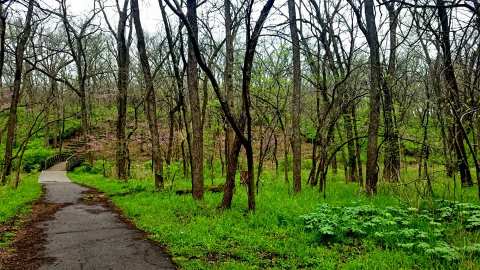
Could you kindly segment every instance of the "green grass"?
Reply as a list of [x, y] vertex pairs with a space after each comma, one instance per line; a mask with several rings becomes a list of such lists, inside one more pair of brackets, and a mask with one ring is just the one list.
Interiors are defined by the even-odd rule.
[[[41, 187], [38, 181], [38, 173], [31, 173], [33, 174], [23, 175], [20, 184], [17, 189], [15, 189], [9, 185], [5, 186], [0, 186], [0, 225], [4, 224], [10, 221], [15, 217], [26, 214], [31, 210], [31, 203], [40, 197], [42, 193]], [[0, 234], [0, 247], [8, 242], [13, 236], [11, 233]]]
[[[177, 196], [173, 191], [155, 192], [151, 180], [131, 180], [127, 182], [121, 182], [102, 176], [95, 170], [88, 172], [81, 168], [69, 175], [75, 182], [94, 187], [107, 194], [139, 228], [149, 233], [152, 239], [167, 246], [175, 262], [184, 269], [351, 269], [479, 269], [480, 265], [476, 259], [464, 259], [456, 263], [445, 263], [435, 260], [430, 256], [401, 249], [383, 248], [368, 240], [356, 245], [339, 243], [325, 244], [320, 242], [314, 232], [306, 230], [302, 215], [311, 213], [322, 203], [339, 206], [368, 205], [381, 209], [388, 206], [405, 207], [409, 204], [424, 204], [421, 198], [407, 202], [386, 186], [381, 186], [378, 195], [373, 198], [368, 198], [361, 192], [356, 184], [344, 184], [343, 177], [330, 175], [326, 200], [315, 188], [305, 187], [300, 195], [293, 196], [281, 177], [276, 178], [274, 172], [266, 171], [263, 175], [262, 185], [257, 200], [257, 212], [248, 214], [245, 210], [247, 204], [244, 187], [237, 187], [232, 209], [221, 212], [217, 208], [222, 195], [218, 194], [206, 193], [204, 201], [197, 203], [189, 196]], [[450, 237], [449, 241], [475, 240], [479, 239], [459, 228], [455, 237]], [[177, 179], [174, 183], [175, 189], [189, 186], [189, 181], [185, 179]], [[474, 198], [475, 190], [460, 191], [468, 202]], [[214, 184], [223, 182], [222, 177], [213, 179]], [[436, 183], [435, 188], [439, 189], [443, 186]], [[210, 178], [205, 183], [210, 184]]]

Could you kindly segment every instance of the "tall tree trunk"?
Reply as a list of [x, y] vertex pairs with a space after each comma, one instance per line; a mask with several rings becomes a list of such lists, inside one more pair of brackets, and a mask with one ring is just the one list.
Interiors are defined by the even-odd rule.
[[377, 149], [378, 145], [378, 136], [380, 112], [380, 95], [382, 87], [382, 73], [381, 68], [379, 46], [375, 16], [375, 8], [373, 0], [365, 0], [364, 4], [366, 21], [366, 36], [370, 51], [370, 77], [369, 100], [369, 114], [368, 137], [367, 156], [366, 179], [366, 190], [369, 195], [375, 194], [377, 189], [378, 175], [377, 163], [378, 157], [378, 153]]
[[347, 170], [347, 176], [348, 182], [357, 182], [357, 176], [358, 176], [356, 160], [355, 149], [354, 133], [352, 121], [352, 116], [351, 112], [346, 112], [348, 113], [344, 113], [344, 126], [346, 134], [347, 146], [347, 158], [346, 162]]
[[6, 46], [5, 38], [7, 25], [6, 22], [6, 11], [5, 11], [3, 6], [3, 2], [1, 2], [0, 5], [0, 89], [3, 85], [3, 81], [2, 80], [3, 76], [3, 72], [5, 56], [5, 44]]
[[353, 128], [355, 140], [355, 152], [357, 164], [358, 176], [358, 181], [360, 186], [362, 187], [364, 182], [363, 181], [363, 166], [361, 158], [361, 148], [358, 130], [357, 126], [356, 111], [356, 105], [352, 106], [352, 118]]
[[384, 125], [385, 123], [384, 132], [385, 147], [384, 154], [384, 167], [383, 176], [386, 181], [393, 182], [399, 181], [400, 163], [398, 133], [395, 122], [392, 92], [395, 82], [396, 58], [397, 37], [396, 37], [398, 21], [398, 15], [399, 11], [395, 7], [395, 2], [386, 4], [388, 12], [390, 33], [390, 50], [386, 81], [383, 90], [384, 97], [383, 101], [384, 107]]
[[301, 110], [301, 74], [300, 51], [300, 45], [296, 20], [295, 0], [288, 0], [289, 21], [292, 44], [293, 81], [292, 104], [292, 141], [293, 163], [293, 190], [295, 194], [301, 191], [301, 139], [300, 132]]
[[287, 133], [284, 129], [283, 134], [283, 146], [284, 150], [283, 154], [284, 158], [284, 179], [285, 183], [289, 184], [289, 163], [288, 159], [289, 147], [287, 135]]
[[278, 141], [276, 133], [273, 134], [274, 143], [272, 153], [272, 158], [274, 162], [275, 166], [275, 176], [277, 179], [278, 175], [278, 171], [279, 167], [277, 155], [278, 147]]
[[187, 16], [189, 23], [194, 35], [189, 37], [187, 72], [187, 80], [192, 126], [192, 139], [191, 152], [192, 194], [194, 199], [203, 199], [204, 187], [203, 164], [203, 131], [198, 85], [198, 69], [197, 62], [191, 38], [198, 40], [197, 14], [196, 12], [197, 0], [187, 0]]
[[119, 10], [119, 19], [116, 38], [117, 42], [117, 59], [118, 71], [117, 86], [118, 90], [117, 97], [117, 121], [116, 125], [117, 131], [116, 167], [117, 171], [117, 178], [125, 180], [128, 178], [128, 146], [126, 134], [127, 108], [128, 89], [129, 79], [129, 66], [130, 62], [129, 49], [126, 33], [126, 25], [128, 16], [127, 11], [128, 0], [125, 0], [123, 10]]
[[166, 165], [169, 166], [171, 163], [173, 149], [174, 133], [174, 114], [175, 112], [173, 110], [169, 112], [168, 122], [169, 120], [169, 128], [168, 143], [166, 156], [165, 161], [166, 161]]
[[219, 208], [225, 209], [229, 209], [232, 203], [235, 186], [235, 176], [237, 169], [239, 153], [240, 153], [241, 145], [240, 139], [236, 135], [234, 140], [228, 148], [230, 149], [229, 153], [226, 157], [226, 166], [227, 164], [226, 179], [223, 197], [222, 202]]
[[[235, 178], [237, 167], [239, 151], [240, 151], [240, 141], [235, 135], [231, 126], [227, 122], [225, 129], [225, 157], [227, 171], [226, 178], [226, 183], [224, 187], [224, 195], [220, 208], [230, 208], [235, 184]], [[230, 109], [232, 110], [234, 106], [233, 95], [233, 75], [234, 53], [234, 36], [232, 27], [231, 0], [224, 0], [225, 18], [225, 30], [226, 34], [225, 41], [225, 60], [224, 75], [225, 95]]]
[[81, 83], [80, 84], [79, 90], [80, 96], [79, 94], [80, 102], [81, 122], [83, 139], [86, 143], [87, 139], [89, 130], [89, 119], [88, 104], [86, 93], [85, 85]]
[[[183, 79], [179, 69], [179, 59], [176, 54], [175, 51], [174, 41], [172, 35], [172, 31], [168, 19], [164, 4], [162, 0], [159, 0], [159, 5], [162, 16], [163, 23], [165, 28], [166, 36], [169, 49], [169, 53], [176, 82], [176, 89], [178, 94], [177, 107], [180, 106], [179, 111], [180, 109], [182, 117], [180, 120], [184, 125], [186, 133], [188, 148], [190, 153], [191, 138], [188, 124], [186, 120], [186, 114], [184, 93], [184, 89]], [[171, 160], [171, 151], [173, 140], [173, 119], [174, 113], [178, 110], [175, 108], [169, 113], [170, 123], [170, 131], [169, 144], [167, 152], [167, 165], [169, 165]], [[184, 153], [184, 147], [182, 144], [182, 153]], [[184, 162], [185, 165], [185, 159]]]
[[35, 0], [30, 0], [28, 6], [25, 22], [25, 26], [21, 34], [20, 34], [15, 52], [15, 70], [12, 96], [10, 104], [8, 120], [7, 121], [7, 133], [4, 157], [4, 164], [2, 176], [0, 183], [5, 184], [7, 180], [7, 176], [11, 173], [12, 165], [12, 158], [17, 122], [17, 108], [20, 98], [20, 92], [22, 80], [24, 56], [26, 48], [26, 46], [31, 34], [33, 12]]
[[325, 175], [324, 173], [326, 169], [327, 165], [326, 163], [327, 161], [328, 152], [327, 147], [320, 147], [320, 151], [318, 159], [318, 165], [315, 178], [315, 182], [319, 184], [319, 191], [322, 192], [324, 191], [326, 183]]
[[337, 154], [336, 152], [333, 156], [333, 157], [330, 164], [332, 167], [332, 171], [334, 175], [337, 175], [338, 171]]
[[[256, 208], [255, 191], [254, 171], [253, 148], [252, 120], [250, 108], [251, 108], [251, 96], [250, 92], [252, 75], [253, 63], [255, 56], [256, 47], [264, 24], [275, 0], [268, 0], [265, 4], [255, 25], [252, 33], [250, 32], [251, 16], [252, 6], [248, 6], [249, 13], [247, 16], [246, 22], [247, 34], [246, 32], [247, 42], [242, 71], [242, 92], [243, 110], [241, 119], [245, 119], [246, 127], [246, 140], [243, 140], [243, 146], [245, 150], [247, 159], [247, 190], [248, 210], [253, 212]], [[253, 5], [253, 2], [252, 2], [248, 5]]]
[[308, 179], [308, 182], [311, 186], [315, 186], [316, 184], [316, 179], [315, 179], [317, 163], [317, 140], [315, 139], [313, 140], [312, 141], [312, 154], [311, 161], [312, 165], [310, 171]]
[[[254, 27], [253, 32], [251, 32], [251, 23], [252, 1], [247, 8], [246, 23], [246, 47], [242, 71], [242, 96], [243, 106], [242, 113], [238, 122], [231, 112], [230, 107], [224, 98], [221, 92], [220, 87], [212, 71], [202, 59], [200, 50], [196, 38], [196, 31], [190, 26], [188, 17], [185, 16], [179, 7], [174, 7], [171, 2], [166, 1], [169, 6], [181, 19], [187, 25], [187, 29], [189, 36], [190, 44], [202, 69], [207, 75], [211, 83], [216, 95], [219, 100], [222, 110], [235, 132], [236, 136], [239, 137], [242, 144], [246, 151], [248, 170], [246, 182], [248, 183], [248, 210], [252, 211], [255, 210], [255, 181], [253, 181], [254, 170], [253, 166], [252, 127], [252, 121], [250, 113], [250, 108], [251, 104], [250, 97], [250, 90], [251, 76], [255, 54], [255, 50], [264, 24], [275, 0], [268, 0], [263, 7], [257, 20]], [[246, 125], [247, 130], [246, 137], [244, 134], [244, 129], [240, 127]]]
[[131, 8], [137, 36], [137, 46], [146, 88], [145, 103], [145, 109], [150, 133], [152, 148], [152, 165], [154, 173], [156, 188], [163, 189], [164, 185], [163, 168], [163, 162], [160, 150], [160, 143], [156, 111], [156, 98], [153, 84], [153, 80], [146, 50], [144, 35], [140, 19], [140, 14], [138, 4], [138, 0], [131, 0]]
[[455, 145], [455, 151], [457, 158], [458, 169], [461, 177], [461, 182], [463, 186], [472, 186], [473, 184], [468, 163], [468, 159], [464, 144], [465, 138], [462, 125], [458, 116], [460, 113], [461, 104], [460, 103], [459, 90], [454, 70], [451, 53], [450, 36], [450, 31], [449, 18], [446, 9], [444, 0], [437, 0], [437, 8], [441, 26], [441, 41], [443, 54], [444, 68], [444, 75], [447, 86], [448, 96], [453, 115], [452, 124], [452, 128]]

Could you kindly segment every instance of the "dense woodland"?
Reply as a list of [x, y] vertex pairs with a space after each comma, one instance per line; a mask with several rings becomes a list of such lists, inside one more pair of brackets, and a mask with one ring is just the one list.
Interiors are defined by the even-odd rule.
[[[480, 194], [480, 0], [217, 0], [211, 1], [183, 0], [88, 0], [81, 11], [72, 8], [72, 0], [1, 0], [0, 5], [0, 115], [1, 185], [20, 186], [23, 175], [43, 169], [48, 159], [56, 155], [75, 156], [84, 162], [74, 173], [79, 179], [97, 176], [126, 188], [126, 194], [151, 184], [152, 193], [176, 195], [169, 203], [192, 201], [197, 207], [213, 209], [215, 220], [233, 209], [252, 215], [277, 211], [268, 206], [269, 201], [278, 208], [290, 209], [288, 204], [314, 205], [284, 214], [301, 216], [306, 230], [316, 234], [322, 242], [359, 246], [358, 242], [344, 239], [367, 238], [374, 242], [375, 249], [418, 253], [437, 258], [438, 265], [476, 269], [480, 265], [474, 254], [479, 254]], [[419, 226], [409, 239], [415, 239], [424, 227], [429, 247], [388, 236], [380, 237], [366, 225], [373, 216], [392, 216], [423, 225], [408, 213], [409, 206], [433, 213], [430, 221], [445, 224], [447, 233], [435, 235], [431, 228]], [[278, 252], [261, 259], [271, 262], [259, 268], [323, 268], [315, 262], [289, 261], [297, 255], [282, 255]], [[144, 13], [155, 8], [157, 15], [154, 25], [147, 25]], [[452, 208], [452, 220], [433, 218], [447, 207]], [[450, 241], [460, 230], [464, 238], [461, 249]], [[431, 260], [413, 262], [419, 269], [433, 267]], [[358, 209], [350, 204], [359, 198], [371, 207]], [[397, 210], [384, 210], [387, 202], [394, 202]], [[236, 257], [221, 256], [217, 260], [241, 260]], [[274, 265], [274, 260], [284, 260], [292, 264]], [[189, 216], [206, 211], [192, 208]], [[168, 237], [158, 236], [158, 240], [170, 244]], [[187, 264], [181, 266], [194, 269], [201, 266]], [[354, 219], [356, 224], [338, 225]], [[404, 245], [392, 247], [397, 241]]]

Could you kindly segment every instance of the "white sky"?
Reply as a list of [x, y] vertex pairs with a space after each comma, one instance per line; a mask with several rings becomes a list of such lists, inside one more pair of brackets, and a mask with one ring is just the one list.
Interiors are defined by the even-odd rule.
[[[158, 3], [158, 0], [139, 0], [141, 20], [143, 28], [147, 32], [157, 32], [161, 24], [161, 14]], [[95, 0], [67, 0], [68, 11], [71, 15], [80, 16], [84, 16], [93, 9], [94, 4]], [[110, 17], [112, 26], [116, 27], [116, 21], [117, 17], [116, 12], [116, 6], [111, 8], [107, 8], [107, 15]], [[58, 4], [56, 0], [41, 0], [45, 7], [58, 8]], [[115, 5], [115, 1], [111, 0], [104, 0], [106, 6], [111, 5]], [[119, 0], [121, 6], [123, 1], [124, 0]], [[103, 20], [103, 14], [102, 17]]]
[[[158, 0], [139, 0], [142, 25], [145, 31], [150, 34], [163, 32], [163, 25]], [[198, 15], [203, 21], [208, 24], [215, 38], [222, 39], [224, 28], [220, 25], [223, 20], [223, 8], [217, 11], [204, 13], [200, 8]], [[68, 14], [78, 16], [79, 18], [86, 17], [93, 9], [95, 0], [66, 0], [69, 8]], [[275, 25], [285, 22], [286, 18], [279, 13], [287, 13], [285, 4], [287, 0], [277, 0], [268, 20], [267, 25]], [[387, 17], [386, 11], [380, 9], [377, 5], [377, 25], [380, 27], [379, 32], [380, 40], [383, 48], [387, 48], [388, 40], [388, 30], [386, 22]], [[117, 14], [115, 4], [115, 0], [102, 0], [108, 7], [107, 12], [111, 25], [116, 29]], [[58, 8], [58, 0], [38, 0], [43, 7]], [[466, 10], [456, 9], [456, 17], [461, 19], [470, 17], [463, 14]], [[407, 34], [409, 29], [408, 25], [401, 25], [399, 31], [398, 35]], [[360, 32], [357, 37], [356, 46], [366, 43], [363, 36]], [[404, 13], [407, 17], [400, 20], [408, 24], [408, 12], [405, 9]], [[103, 22], [103, 15], [98, 16], [104, 29], [107, 25]], [[257, 1], [258, 3], [254, 10], [260, 9], [260, 5], [264, 3], [263, 1]], [[458, 35], [459, 33], [455, 31], [455, 20], [452, 24], [452, 31]], [[288, 31], [288, 27], [284, 24], [282, 31]], [[215, 1], [207, 0], [206, 4], [215, 3]], [[172, 15], [172, 13], [167, 6], [167, 13]], [[177, 18], [172, 18], [172, 23], [178, 20]], [[118, 0], [122, 6], [124, 0]], [[305, 9], [302, 13], [305, 15], [308, 13]], [[346, 11], [346, 16], [349, 16], [350, 11]], [[262, 33], [267, 34], [267, 29]], [[305, 25], [305, 30], [309, 28]], [[346, 10], [350, 10], [347, 6]], [[256, 14], [252, 17], [256, 18]], [[403, 38], [399, 37], [399, 41]]]

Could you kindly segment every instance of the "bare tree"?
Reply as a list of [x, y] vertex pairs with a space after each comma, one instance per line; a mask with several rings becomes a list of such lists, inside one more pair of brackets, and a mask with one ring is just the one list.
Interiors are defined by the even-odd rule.
[[14, 1], [9, 1], [6, 7], [3, 3], [8, 1], [0, 1], [0, 87], [2, 87], [3, 83], [3, 73], [5, 57], [6, 47], [5, 48], [6, 43], [5, 36], [6, 38], [7, 22], [7, 12], [10, 6], [13, 2]]
[[465, 149], [464, 143], [466, 138], [462, 130], [463, 128], [458, 116], [460, 107], [461, 107], [459, 93], [459, 89], [452, 61], [450, 39], [450, 24], [444, 0], [437, 0], [437, 10], [440, 21], [441, 31], [441, 45], [443, 56], [443, 62], [445, 70], [444, 72], [444, 76], [447, 86], [448, 95], [454, 116], [453, 124], [450, 128], [453, 135], [455, 146], [455, 150], [457, 157], [458, 167], [459, 173], [460, 171], [462, 185], [467, 186], [473, 186], [470, 170], [468, 164], [468, 158]]
[[126, 134], [127, 110], [127, 105], [129, 78], [130, 54], [130, 47], [132, 39], [132, 31], [133, 27], [130, 25], [129, 31], [127, 33], [127, 25], [129, 16], [128, 11], [129, 0], [124, 0], [122, 7], [117, 0], [116, 4], [116, 8], [119, 15], [117, 28], [116, 32], [113, 28], [110, 23], [104, 7], [102, 7], [103, 15], [109, 29], [116, 41], [117, 45], [117, 53], [116, 57], [117, 61], [117, 86], [118, 90], [117, 97], [117, 119], [116, 130], [117, 140], [116, 163], [117, 177], [120, 179], [127, 179], [128, 177], [128, 144]]
[[61, 20], [65, 31], [68, 48], [76, 69], [76, 85], [66, 80], [64, 80], [68, 87], [77, 94], [80, 100], [81, 108], [81, 114], [83, 134], [84, 139], [86, 142], [89, 128], [89, 115], [87, 93], [87, 81], [92, 76], [88, 60], [88, 49], [91, 43], [91, 38], [98, 30], [98, 26], [95, 26], [93, 22], [100, 10], [95, 8], [95, 4], [91, 15], [78, 25], [75, 25], [69, 16], [67, 7], [66, 0], [58, 0], [60, 7], [60, 12], [50, 11], [59, 17]]
[[12, 165], [12, 155], [16, 133], [15, 131], [17, 124], [17, 107], [20, 100], [20, 93], [22, 81], [24, 58], [27, 43], [30, 37], [32, 29], [32, 22], [35, 0], [29, 0], [28, 7], [25, 20], [24, 25], [22, 30], [17, 38], [17, 44], [15, 50], [15, 72], [13, 86], [13, 91], [10, 103], [9, 113], [7, 125], [6, 144], [4, 156], [4, 162], [2, 175], [0, 183], [5, 184], [7, 180], [7, 176], [11, 173]]
[[[180, 5], [176, 0], [171, 1], [165, 1], [172, 11], [179, 16], [179, 17], [187, 27], [189, 39], [193, 47], [198, 62], [203, 71], [206, 73], [210, 81], [221, 106], [223, 112], [229, 123], [235, 132], [237, 142], [241, 144], [245, 148], [247, 159], [247, 170], [246, 179], [248, 198], [248, 210], [255, 210], [255, 190], [254, 171], [252, 125], [252, 121], [250, 113], [250, 86], [255, 49], [257, 45], [262, 29], [275, 0], [268, 0], [263, 7], [252, 31], [251, 26], [251, 16], [253, 5], [253, 1], [247, 5], [246, 20], [246, 49], [244, 57], [242, 72], [242, 110], [240, 119], [236, 119], [222, 93], [219, 85], [213, 73], [204, 60], [200, 51], [194, 32], [189, 24], [188, 19], [183, 12]], [[226, 203], [226, 208], [228, 208], [232, 201]], [[246, 136], [244, 133], [246, 128]]]
[[393, 90], [395, 82], [395, 77], [397, 61], [397, 37], [398, 17], [400, 13], [400, 8], [396, 6], [396, 2], [386, 3], [389, 20], [389, 27], [390, 47], [388, 68], [386, 74], [387, 76], [385, 84], [383, 88], [384, 124], [385, 124], [384, 131], [384, 137], [385, 149], [383, 178], [387, 181], [397, 182], [399, 178], [400, 166], [398, 131], [394, 119], [395, 121], [393, 106]]
[[292, 140], [293, 162], [293, 189], [295, 193], [301, 192], [301, 140], [300, 133], [301, 111], [301, 73], [300, 50], [300, 44], [297, 26], [295, 0], [288, 0], [289, 17], [289, 21], [292, 44], [293, 81], [292, 104]]
[[203, 165], [203, 131], [202, 118], [198, 88], [198, 70], [197, 61], [192, 43], [198, 43], [197, 8], [197, 0], [187, 0], [187, 17], [190, 30], [189, 35], [188, 51], [187, 74], [187, 86], [190, 104], [190, 111], [192, 123], [192, 137], [191, 154], [192, 194], [194, 199], [203, 199], [204, 186]]
[[358, 25], [367, 40], [370, 51], [369, 57], [370, 61], [370, 73], [369, 106], [369, 115], [368, 138], [366, 173], [366, 192], [371, 195], [376, 194], [378, 178], [378, 169], [377, 165], [378, 155], [378, 136], [380, 113], [380, 100], [382, 88], [384, 83], [382, 75], [382, 68], [380, 60], [380, 52], [377, 29], [375, 18], [375, 6], [373, 0], [366, 0], [362, 3], [364, 7], [365, 19], [366, 23], [365, 24], [362, 18], [362, 12], [356, 4], [351, 0], [348, 1], [355, 13]]
[[145, 98], [145, 110], [149, 127], [151, 144], [152, 165], [155, 179], [155, 186], [159, 189], [164, 189], [163, 164], [160, 149], [160, 137], [158, 129], [158, 125], [156, 103], [156, 97], [150, 65], [147, 54], [143, 30], [140, 19], [140, 13], [138, 4], [138, 0], [131, 0], [131, 9], [137, 37], [137, 46], [146, 89]]

